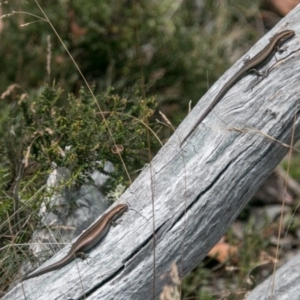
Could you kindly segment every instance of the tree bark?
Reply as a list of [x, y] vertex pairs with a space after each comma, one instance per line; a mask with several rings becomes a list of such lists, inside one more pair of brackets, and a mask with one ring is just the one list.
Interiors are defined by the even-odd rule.
[[[111, 229], [106, 238], [89, 252], [90, 257], [87, 262], [78, 260], [61, 269], [24, 282], [9, 292], [3, 299], [46, 299], [138, 299], [152, 299], [158, 297], [164, 285], [170, 283], [169, 271], [173, 262], [177, 264], [180, 277], [184, 276], [194, 268], [221, 237], [249, 200], [289, 150], [284, 144], [288, 144], [299, 139], [299, 107], [298, 103], [300, 86], [299, 40], [300, 6], [298, 6], [269, 33], [265, 36], [246, 54], [251, 57], [265, 47], [272, 35], [286, 29], [296, 30], [296, 36], [287, 42], [288, 48], [282, 55], [276, 54], [277, 62], [274, 57], [263, 69], [271, 68], [269, 75], [256, 85], [256, 76], [247, 75], [230, 90], [204, 121], [205, 125], [201, 123], [181, 148], [179, 144], [226, 81], [232, 77], [243, 64], [241, 59], [213, 86], [196, 106], [153, 160], [121, 197], [119, 203], [128, 202], [133, 209], [123, 215], [121, 224]], [[57, 254], [51, 263], [65, 255], [66, 250]]]

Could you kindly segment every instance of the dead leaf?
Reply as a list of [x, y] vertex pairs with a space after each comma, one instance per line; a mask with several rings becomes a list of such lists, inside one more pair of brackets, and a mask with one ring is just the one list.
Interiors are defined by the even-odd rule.
[[237, 255], [238, 251], [238, 248], [227, 243], [223, 242], [219, 242], [213, 247], [207, 255], [207, 256], [215, 259], [219, 262], [221, 263], [225, 263], [227, 261], [232, 257]]

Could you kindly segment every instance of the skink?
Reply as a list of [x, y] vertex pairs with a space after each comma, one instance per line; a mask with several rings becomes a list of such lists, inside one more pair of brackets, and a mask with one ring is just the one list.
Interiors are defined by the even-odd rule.
[[259, 67], [267, 62], [272, 56], [276, 51], [280, 51], [280, 46], [288, 39], [294, 36], [295, 32], [291, 30], [285, 30], [273, 36], [270, 40], [269, 44], [262, 50], [251, 59], [247, 61], [241, 69], [229, 80], [227, 82], [219, 92], [210, 105], [201, 116], [200, 118], [193, 127], [184, 139], [182, 140], [181, 145], [182, 145], [195, 129], [207, 116], [216, 105], [231, 88], [234, 85], [243, 77], [249, 72], [253, 71], [260, 75], [260, 73], [254, 68]]
[[73, 245], [67, 255], [59, 261], [36, 272], [24, 277], [23, 280], [25, 280], [36, 277], [41, 275], [61, 268], [69, 263], [78, 256], [82, 256], [84, 252], [88, 251], [90, 249], [98, 243], [105, 235], [108, 231], [113, 221], [114, 221], [128, 209], [127, 204], [119, 204], [105, 214], [95, 223], [92, 226], [82, 233]]

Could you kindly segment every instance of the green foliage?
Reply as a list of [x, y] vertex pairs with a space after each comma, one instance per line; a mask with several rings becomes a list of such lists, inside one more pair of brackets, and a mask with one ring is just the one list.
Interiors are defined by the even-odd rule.
[[[4, 166], [0, 167], [0, 179], [1, 177], [0, 184], [0, 189], [1, 191], [5, 191], [6, 186], [7, 186], [10, 173], [9, 172], [9, 168]], [[6, 217], [6, 213], [8, 213], [11, 209], [12, 201], [5, 201], [4, 198], [3, 192], [1, 193], [0, 202], [1, 207], [0, 214], [0, 222]]]
[[212, 296], [209, 292], [205, 290], [205, 287], [212, 281], [213, 277], [212, 273], [209, 269], [205, 268], [205, 265], [202, 261], [193, 272], [185, 277], [182, 283], [182, 294], [183, 298], [189, 298], [200, 299], [211, 300], [216, 299], [216, 298]]
[[[287, 158], [283, 160], [281, 165], [285, 170], [289, 170], [289, 175], [293, 178], [299, 182], [300, 176], [300, 170], [298, 167], [298, 166], [300, 162], [300, 157], [299, 153], [295, 152], [293, 154], [292, 161], [294, 162], [289, 165], [289, 161]], [[297, 145], [295, 147], [296, 150], [299, 144], [298, 142]]]
[[[27, 152], [25, 156], [39, 163], [42, 170], [49, 170], [53, 163], [60, 167], [66, 167], [71, 170], [76, 181], [81, 182], [91, 172], [95, 169], [104, 172], [103, 167], [106, 160], [110, 161], [115, 165], [118, 178], [125, 177], [124, 167], [114, 149], [115, 145], [113, 141], [122, 148], [121, 155], [130, 172], [142, 167], [144, 163], [141, 159], [141, 151], [146, 148], [146, 128], [135, 119], [146, 121], [148, 116], [152, 115], [155, 102], [154, 97], [143, 99], [138, 90], [122, 98], [111, 91], [98, 97], [101, 107], [105, 107], [106, 125], [101, 116], [97, 111], [97, 106], [93, 98], [82, 88], [79, 93], [79, 97], [69, 94], [63, 98], [63, 90], [54, 86], [47, 87], [33, 100], [26, 98], [19, 102], [24, 118], [24, 124], [22, 133], [25, 138]], [[113, 135], [111, 138], [107, 129], [108, 124]]]

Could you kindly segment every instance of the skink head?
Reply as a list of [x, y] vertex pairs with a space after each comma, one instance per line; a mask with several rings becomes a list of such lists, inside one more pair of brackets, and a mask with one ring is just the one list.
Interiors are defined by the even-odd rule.
[[279, 46], [283, 43], [288, 39], [289, 39], [295, 35], [295, 32], [292, 30], [285, 30], [281, 32], [274, 36], [274, 38], [278, 39], [277, 41], [277, 45]]
[[116, 206], [109, 211], [106, 215], [110, 221], [114, 221], [120, 217], [128, 208], [127, 204], [120, 204]]
[[116, 211], [116, 215], [120, 215], [124, 213], [126, 210], [127, 212], [128, 206], [127, 204], [121, 204], [117, 205], [114, 209]]

